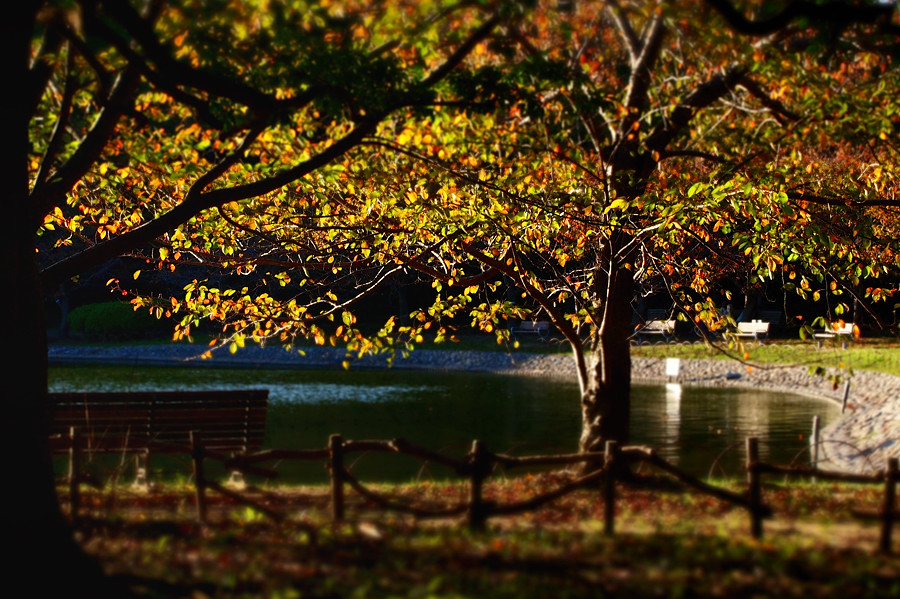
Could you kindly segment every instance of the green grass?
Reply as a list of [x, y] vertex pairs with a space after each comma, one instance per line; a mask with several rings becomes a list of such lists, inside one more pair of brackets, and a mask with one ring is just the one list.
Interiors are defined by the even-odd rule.
[[739, 358], [762, 364], [789, 364], [868, 370], [900, 375], [900, 343], [889, 339], [855, 340], [845, 348], [838, 342], [825, 342], [820, 348], [817, 343], [810, 341], [805, 342], [780, 340], [759, 344], [752, 342], [740, 346], [715, 348], [700, 344], [683, 344], [643, 345], [632, 348], [632, 356], [653, 358], [674, 357], [685, 359], [732, 359]]
[[[832, 367], [837, 368], [878, 371], [900, 376], [900, 341], [891, 338], [856, 339], [845, 346], [839, 341], [826, 341], [821, 344], [811, 340], [789, 339], [778, 339], [759, 344], [753, 341], [729, 345], [725, 343], [713, 346], [701, 342], [685, 343], [678, 342], [636, 345], [631, 346], [632, 357], [657, 358], [707, 359], [733, 360], [742, 358], [752, 363]], [[529, 337], [522, 338], [517, 347], [513, 343], [498, 344], [495, 338], [489, 335], [461, 335], [459, 341], [441, 344], [425, 343], [420, 347], [430, 349], [455, 349], [473, 351], [499, 351], [549, 353], [566, 353], [570, 351], [568, 344], [557, 339], [546, 344]]]

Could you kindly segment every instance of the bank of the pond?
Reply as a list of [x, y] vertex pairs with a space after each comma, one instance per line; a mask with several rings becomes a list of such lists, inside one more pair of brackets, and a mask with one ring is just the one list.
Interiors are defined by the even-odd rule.
[[[882, 469], [887, 457], [900, 457], [900, 377], [871, 371], [854, 371], [844, 416], [823, 430], [823, 450], [832, 467], [845, 471], [868, 472]], [[51, 364], [81, 363], [162, 365], [182, 363], [186, 365], [253, 368], [341, 368], [348, 359], [346, 351], [335, 348], [305, 348], [302, 353], [275, 347], [246, 347], [233, 354], [225, 350], [215, 351], [211, 359], [200, 359], [201, 350], [191, 345], [153, 345], [107, 346], [53, 345], [48, 353]], [[677, 376], [668, 376], [665, 359], [635, 358], [633, 365], [634, 380], [650, 382], [676, 382], [686, 385], [701, 385], [723, 387], [756, 387], [815, 396], [842, 403], [845, 390], [843, 385], [835, 386], [829, 377], [813, 376], [803, 366], [783, 366], [751, 367], [728, 360], [680, 360]], [[422, 349], [394, 359], [393, 367], [402, 369], [472, 371], [552, 377], [575, 377], [574, 362], [568, 354], [546, 354], [433, 350]], [[361, 358], [348, 358], [352, 368], [382, 368], [387, 364], [384, 356], [369, 356]]]

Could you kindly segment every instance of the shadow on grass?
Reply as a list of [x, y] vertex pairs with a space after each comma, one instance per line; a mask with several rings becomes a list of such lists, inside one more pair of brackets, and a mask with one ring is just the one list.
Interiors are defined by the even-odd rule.
[[[221, 499], [211, 505], [211, 524], [199, 525], [192, 517], [189, 495], [176, 492], [91, 497], [94, 510], [77, 525], [79, 539], [88, 552], [98, 557], [109, 573], [149, 597], [720, 597], [891, 597], [900, 592], [900, 558], [874, 554], [876, 527], [851, 520], [848, 510], [863, 503], [877, 502], [877, 491], [853, 486], [813, 485], [787, 489], [772, 485], [765, 492], [778, 516], [763, 541], [752, 541], [744, 514], [713, 500], [688, 493], [661, 493], [644, 489], [622, 489], [616, 536], [602, 534], [602, 502], [595, 492], [579, 492], [529, 515], [492, 520], [486, 533], [472, 533], [455, 521], [419, 521], [373, 511], [358, 497], [348, 507], [348, 520], [331, 523], [324, 489], [280, 490], [269, 498], [291, 517], [277, 524], [246, 508], [238, 508]], [[543, 484], [540, 477], [508, 480], [489, 489], [490, 495], [503, 500], [524, 496]], [[429, 500], [456, 498], [457, 489], [436, 484], [395, 490]]]

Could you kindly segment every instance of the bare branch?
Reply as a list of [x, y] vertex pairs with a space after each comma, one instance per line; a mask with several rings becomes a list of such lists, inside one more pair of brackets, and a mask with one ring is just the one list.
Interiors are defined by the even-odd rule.
[[787, 192], [788, 197], [792, 199], [819, 205], [832, 206], [857, 207], [863, 208], [868, 207], [900, 207], [900, 199], [892, 199], [884, 198], [868, 200], [856, 199], [851, 199], [844, 197], [834, 197], [824, 196], [802, 192]]
[[641, 51], [641, 44], [639, 39], [631, 25], [627, 15], [619, 2], [615, 0], [612, 0], [607, 3], [610, 7], [610, 11], [612, 15], [613, 19], [621, 33], [631, 54], [632, 62], [637, 61]]
[[780, 124], [784, 124], [784, 119], [795, 121], [800, 119], [800, 116], [787, 109], [784, 104], [774, 99], [761, 88], [759, 84], [745, 73], [740, 76], [739, 82], [740, 86], [745, 88], [749, 93], [760, 101], [765, 107], [771, 111], [775, 118]]

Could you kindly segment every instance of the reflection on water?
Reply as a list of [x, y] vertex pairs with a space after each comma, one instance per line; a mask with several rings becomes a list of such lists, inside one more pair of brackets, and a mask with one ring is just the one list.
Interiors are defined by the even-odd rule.
[[[51, 368], [51, 391], [82, 391], [269, 388], [270, 396], [266, 446], [275, 448], [324, 448], [331, 433], [341, 433], [345, 439], [388, 439], [399, 437], [458, 456], [465, 454], [473, 439], [482, 439], [493, 451], [517, 453], [567, 452], [576, 450], [581, 423], [577, 383], [527, 377], [453, 372], [262, 370], [245, 369], [83, 366]], [[738, 474], [744, 458], [744, 442], [747, 435], [759, 436], [762, 458], [785, 463], [805, 454], [813, 416], [820, 415], [823, 426], [839, 415], [839, 408], [825, 401], [794, 395], [742, 389], [693, 388], [670, 385], [636, 385], [633, 389], [631, 442], [656, 448], [661, 455], [698, 475], [713, 473]], [[398, 463], [399, 456], [365, 456], [356, 466], [358, 474], [380, 478], [403, 479], [419, 474], [419, 464]], [[287, 478], [325, 480], [321, 463], [279, 467]], [[447, 476], [433, 470], [432, 476]]]

